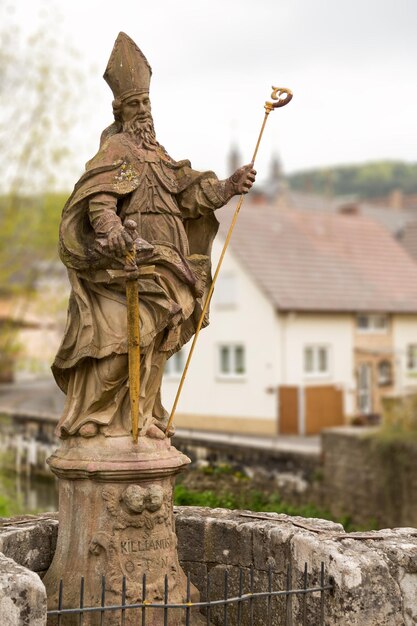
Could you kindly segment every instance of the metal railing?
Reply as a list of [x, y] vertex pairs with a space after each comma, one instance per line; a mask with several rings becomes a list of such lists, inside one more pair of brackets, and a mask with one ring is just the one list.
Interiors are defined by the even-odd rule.
[[[84, 578], [80, 579], [79, 604], [78, 608], [63, 608], [64, 589], [63, 580], [59, 582], [58, 607], [47, 612], [49, 625], [53, 617], [53, 623], [59, 626], [66, 623], [64, 616], [74, 616], [70, 623], [82, 626], [90, 624], [91, 614], [97, 615], [95, 623], [106, 626], [106, 614], [112, 612], [111, 624], [115, 623], [114, 613], [118, 612], [120, 626], [125, 626], [127, 621], [127, 612], [135, 612], [135, 624], [146, 626], [150, 610], [161, 612], [161, 625], [170, 626], [169, 616], [174, 612], [182, 612], [183, 618], [182, 623], [186, 626], [193, 626], [193, 615], [200, 611], [199, 624], [206, 621], [207, 626], [271, 626], [275, 625], [290, 626], [324, 626], [325, 620], [326, 599], [334, 588], [333, 579], [326, 575], [324, 563], [316, 575], [310, 574], [306, 563], [302, 575], [298, 575], [300, 585], [294, 587], [294, 571], [289, 565], [285, 575], [280, 575], [270, 569], [265, 573], [267, 589], [256, 590], [254, 569], [245, 570], [236, 568], [238, 574], [231, 585], [231, 577], [228, 571], [224, 572], [221, 598], [212, 599], [211, 576], [208, 575], [205, 586], [205, 600], [197, 602], [191, 601], [191, 578], [188, 572], [185, 601], [181, 603], [169, 603], [169, 576], [164, 577], [164, 601], [158, 603], [147, 600], [147, 581], [145, 573], [142, 580], [141, 602], [127, 603], [126, 576], [122, 580], [120, 602], [115, 604], [106, 604], [106, 577], [102, 575], [100, 594], [101, 600], [99, 606], [84, 606], [85, 591]], [[274, 581], [280, 578], [284, 579], [282, 589], [274, 589]]]

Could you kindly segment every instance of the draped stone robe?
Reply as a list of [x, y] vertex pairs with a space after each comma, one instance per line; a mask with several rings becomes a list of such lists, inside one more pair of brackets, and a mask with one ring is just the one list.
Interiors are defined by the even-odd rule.
[[68, 269], [71, 290], [66, 330], [52, 368], [57, 383], [68, 396], [64, 412], [57, 429], [59, 436], [75, 435], [82, 425], [91, 422], [97, 424], [106, 436], [124, 435], [130, 432], [131, 424], [129, 405], [127, 353], [127, 322], [125, 280], [120, 271], [124, 263], [98, 249], [96, 240], [105, 236], [101, 224], [134, 219], [138, 225], [139, 236], [155, 246], [152, 255], [144, 262], [138, 257], [141, 274], [138, 283], [140, 308], [141, 362], [142, 393], [140, 406], [145, 415], [162, 420], [167, 416], [160, 402], [160, 384], [166, 358], [182, 347], [194, 333], [211, 280], [210, 269], [211, 244], [219, 226], [213, 211], [225, 204], [223, 185], [213, 172], [200, 173], [192, 170], [189, 161], [174, 162], [160, 145], [151, 150], [139, 148], [132, 137], [125, 133], [119, 133], [109, 138], [90, 162], [63, 210], [60, 232], [60, 257]]

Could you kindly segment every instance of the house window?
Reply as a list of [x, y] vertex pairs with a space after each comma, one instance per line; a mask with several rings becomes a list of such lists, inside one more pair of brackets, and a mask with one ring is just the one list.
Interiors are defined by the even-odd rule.
[[180, 350], [170, 357], [166, 362], [164, 372], [164, 376], [171, 378], [176, 378], [180, 377], [183, 371], [185, 364], [185, 355], [183, 350]]
[[356, 320], [357, 328], [359, 332], [371, 332], [375, 333], [382, 332], [386, 332], [388, 328], [388, 316], [385, 314], [359, 314]]
[[244, 346], [240, 345], [219, 345], [218, 360], [218, 372], [223, 377], [237, 377], [242, 376], [246, 373], [245, 352]]
[[392, 366], [391, 362], [387, 360], [382, 360], [378, 365], [378, 382], [379, 386], [387, 386], [392, 384], [393, 380], [392, 370]]
[[417, 344], [409, 344], [407, 347], [407, 370], [411, 372], [417, 372]]
[[307, 375], [326, 375], [330, 373], [329, 347], [322, 345], [316, 345], [314, 346], [306, 346], [304, 349], [304, 373]]
[[217, 308], [234, 308], [237, 304], [237, 282], [235, 274], [230, 273], [226, 273], [219, 276], [216, 284], [214, 302]]

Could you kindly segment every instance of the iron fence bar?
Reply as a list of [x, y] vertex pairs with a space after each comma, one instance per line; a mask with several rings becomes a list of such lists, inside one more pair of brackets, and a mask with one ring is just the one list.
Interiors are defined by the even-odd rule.
[[[62, 610], [62, 606], [63, 600], [62, 601], [63, 591], [63, 581], [61, 577], [59, 585], [58, 600], [58, 610], [60, 611]], [[58, 626], [61, 626], [61, 613], [59, 613], [58, 616]]]
[[241, 626], [242, 610], [242, 602], [240, 598], [243, 594], [243, 572], [242, 568], [239, 568], [239, 599], [237, 603], [237, 626]]
[[[324, 591], [322, 590], [320, 594], [320, 626], [324, 626], [325, 610], [325, 602]], [[324, 562], [321, 562], [320, 581], [321, 587], [324, 583], [325, 572], [324, 569]]]
[[254, 604], [253, 606], [254, 598], [254, 572], [253, 565], [251, 565], [250, 568], [250, 595], [249, 599], [250, 621], [250, 626], [254, 626]]
[[[105, 576], [103, 575], [101, 579], [101, 608], [105, 607]], [[105, 611], [103, 610], [102, 609], [100, 616], [100, 626], [104, 626], [104, 615]]]
[[227, 602], [228, 598], [228, 572], [229, 571], [225, 570], [224, 575], [224, 596], [225, 602], [223, 612], [223, 626], [227, 626], [228, 622], [228, 606]]
[[[80, 584], [80, 609], [82, 609], [84, 605], [84, 577], [81, 577]], [[79, 617], [79, 626], [83, 626], [84, 617], [84, 613], [82, 612]]]
[[142, 601], [143, 605], [141, 613], [141, 616], [142, 626], [146, 626], [146, 599], [147, 587], [146, 582], [147, 584], [146, 574], [143, 574], [142, 583]]
[[[122, 605], [123, 607], [126, 603], [126, 576], [123, 576], [122, 581], [122, 593], [121, 597], [122, 601]], [[126, 618], [125, 612], [125, 608], [122, 608], [121, 613], [121, 626], [125, 626], [125, 616]]]
[[211, 611], [210, 594], [211, 596], [210, 579], [210, 573], [208, 570], [207, 575], [206, 593], [207, 603], [207, 626], [210, 626]]
[[[307, 595], [305, 592], [302, 597], [302, 612], [303, 626], [307, 626]], [[303, 590], [307, 589], [308, 579], [308, 566], [306, 562], [304, 567], [303, 582]]]
[[188, 572], [187, 575], [187, 582], [186, 597], [187, 605], [188, 605], [185, 609], [185, 622], [186, 622], [185, 626], [190, 626], [190, 614], [191, 610], [190, 605], [191, 605], [190, 584], [191, 584], [190, 577], [190, 572]]
[[165, 603], [164, 612], [164, 626], [168, 626], [168, 577], [169, 576], [165, 575], [164, 590], [164, 605]]
[[268, 572], [268, 586], [267, 607], [267, 626], [271, 626], [271, 616], [272, 610], [271, 612], [272, 598], [271, 594], [272, 592], [272, 567], [270, 564]]
[[[48, 611], [48, 615], [69, 614], [76, 614], [82, 611], [85, 613], [90, 612], [115, 611], [124, 608], [127, 610], [141, 608], [174, 609], [183, 609], [189, 606], [193, 608], [205, 608], [209, 606], [209, 602], [175, 603], [171, 604], [165, 603], [142, 603], [129, 604], [125, 606], [121, 604], [95, 607], [89, 607], [69, 609], [56, 609]], [[300, 595], [307, 594], [329, 590], [334, 591], [334, 584], [329, 583], [323, 586], [310, 587], [306, 589], [294, 589], [278, 591], [274, 591], [270, 594], [267, 591], [261, 592], [248, 593], [241, 596], [236, 596], [228, 599], [214, 600], [210, 601], [210, 606], [220, 606], [226, 604], [234, 604], [239, 601], [246, 602], [253, 602], [254, 599], [268, 597], [268, 595], [274, 597]]]
[[286, 626], [292, 626], [292, 598], [290, 593], [292, 584], [292, 569], [290, 563], [287, 568], [286, 587], [286, 593], [287, 591], [286, 600], [286, 610], [285, 612], [286, 616], [286, 620], [285, 622]]

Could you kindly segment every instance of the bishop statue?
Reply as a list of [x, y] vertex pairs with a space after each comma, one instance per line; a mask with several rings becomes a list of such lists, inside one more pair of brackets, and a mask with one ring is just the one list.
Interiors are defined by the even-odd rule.
[[125, 33], [119, 33], [103, 76], [114, 94], [113, 107], [114, 122], [102, 132], [98, 153], [90, 160], [63, 210], [60, 232], [60, 257], [68, 269], [71, 291], [65, 334], [52, 368], [57, 383], [67, 396], [64, 412], [57, 428], [60, 438], [77, 437], [90, 438], [100, 434], [108, 437], [129, 436], [132, 428], [129, 394], [126, 282], [132, 278], [131, 268], [126, 268], [126, 258], [134, 251], [135, 283], [140, 301], [140, 381], [139, 413], [143, 426], [141, 435], [158, 440], [166, 436], [167, 414], [161, 403], [161, 382], [166, 360], [181, 348], [194, 334], [211, 281], [210, 262], [211, 246], [219, 225], [214, 212], [224, 206], [234, 195], [248, 193], [254, 181], [256, 173], [252, 164], [240, 168], [228, 179], [220, 181], [212, 171], [200, 172], [193, 170], [188, 160], [175, 161], [156, 139], [149, 95], [151, 68], [143, 53]]

